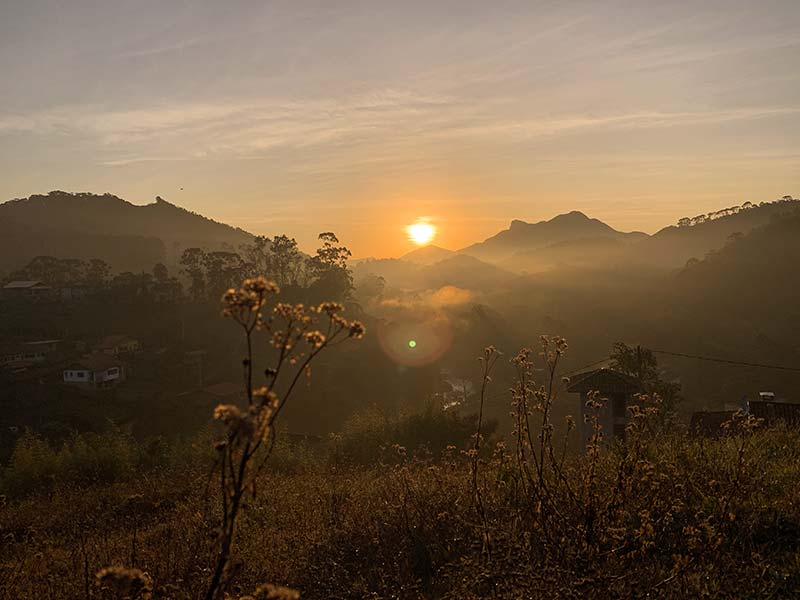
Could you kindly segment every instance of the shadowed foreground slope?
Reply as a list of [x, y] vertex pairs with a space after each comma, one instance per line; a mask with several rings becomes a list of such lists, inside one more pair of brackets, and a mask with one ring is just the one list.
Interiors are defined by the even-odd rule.
[[[548, 475], [540, 488], [535, 460], [523, 466], [511, 440], [480, 460], [479, 472], [480, 511], [471, 481], [472, 457], [453, 448], [432, 459], [406, 448], [388, 448], [374, 466], [350, 467], [340, 461], [326, 462], [298, 449], [278, 451], [271, 474], [260, 479], [256, 497], [248, 499], [236, 547], [230, 598], [238, 598], [265, 581], [285, 584], [302, 591], [302, 598], [640, 598], [791, 598], [800, 585], [800, 493], [798, 489], [800, 434], [783, 430], [740, 432], [715, 442], [676, 435], [648, 437], [643, 426], [625, 450], [621, 448], [596, 456], [567, 459], [562, 470], [567, 486]], [[47, 496], [12, 502], [0, 512], [0, 585], [6, 598], [105, 598], [95, 586], [93, 574], [106, 565], [121, 564], [138, 567], [153, 576], [154, 598], [200, 598], [214, 557], [218, 517], [207, 495], [205, 472], [199, 455], [191, 452], [172, 466], [138, 473], [132, 480], [112, 485], [64, 485]]]

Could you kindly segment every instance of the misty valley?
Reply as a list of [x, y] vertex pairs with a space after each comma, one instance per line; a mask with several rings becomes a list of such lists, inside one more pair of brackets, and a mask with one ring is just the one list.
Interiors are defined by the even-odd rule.
[[[620, 232], [577, 211], [532, 224], [517, 220], [487, 240], [453, 251], [427, 244], [397, 259], [355, 259], [334, 232], [320, 233], [316, 253], [304, 253], [288, 235], [254, 236], [163, 201], [138, 207], [111, 195], [53, 193], [0, 204], [3, 256], [1, 373], [3, 585], [20, 597], [194, 597], [253, 593], [262, 598], [325, 597], [541, 597], [670, 596], [668, 583], [725, 594], [742, 587], [783, 597], [798, 584], [795, 508], [798, 454], [800, 294], [794, 271], [800, 262], [800, 201], [790, 198], [737, 206], [670, 225], [654, 234]], [[747, 584], [715, 575], [726, 561], [747, 575]]]

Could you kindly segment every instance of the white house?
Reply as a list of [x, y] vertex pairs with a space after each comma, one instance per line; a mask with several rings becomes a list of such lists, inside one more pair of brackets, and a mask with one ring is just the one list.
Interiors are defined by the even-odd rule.
[[113, 357], [105, 354], [95, 353], [67, 366], [63, 371], [63, 382], [71, 384], [82, 385], [88, 387], [109, 387], [115, 385], [124, 380], [124, 369], [122, 363]]

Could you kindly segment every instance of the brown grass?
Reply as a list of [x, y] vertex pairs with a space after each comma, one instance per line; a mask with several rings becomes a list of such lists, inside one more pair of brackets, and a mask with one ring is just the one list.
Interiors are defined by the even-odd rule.
[[[242, 513], [228, 592], [235, 598], [268, 581], [300, 590], [304, 598], [640, 598], [791, 598], [800, 582], [800, 434], [780, 428], [710, 441], [663, 435], [649, 439], [634, 466], [622, 448], [603, 453], [595, 466], [593, 539], [586, 539], [586, 508], [563, 496], [553, 510], [521, 493], [520, 473], [506, 451], [482, 460], [478, 478], [492, 549], [490, 558], [484, 551], [485, 525], [475, 511], [471, 457], [454, 452], [438, 460], [336, 471], [310, 466], [298, 473], [262, 475], [256, 499], [248, 499]], [[152, 577], [155, 598], [198, 598], [204, 593], [216, 553], [217, 504], [204, 497], [204, 473], [161, 473], [120, 485], [57, 489], [50, 499], [39, 497], [11, 503], [3, 510], [0, 581], [3, 597], [25, 599], [102, 597], [93, 574], [109, 564], [137, 567]], [[570, 458], [564, 467], [580, 495], [589, 491], [579, 483], [588, 471], [588, 457]]]

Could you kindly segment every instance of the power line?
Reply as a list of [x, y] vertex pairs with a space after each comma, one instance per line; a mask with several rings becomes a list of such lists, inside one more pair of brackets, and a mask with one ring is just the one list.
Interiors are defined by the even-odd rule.
[[[758, 363], [743, 361], [738, 361], [722, 358], [705, 356], [654, 349], [647, 349], [654, 353], [677, 357], [742, 366], [780, 370], [794, 372], [800, 372], [800, 367], [794, 367], [762, 363]], [[609, 361], [612, 357], [605, 357], [598, 360], [571, 371], [562, 374], [562, 376], [567, 376], [576, 373], [593, 366]], [[510, 391], [510, 389], [485, 395], [484, 402], [491, 403], [506, 396]]]
[[758, 363], [742, 361], [738, 361], [727, 359], [674, 352], [663, 350], [650, 349], [651, 352], [661, 354], [678, 357], [688, 358], [698, 360], [743, 366], [781, 370], [795, 372], [800, 372], [800, 367], [794, 367], [762, 363]]
[[563, 373], [562, 374], [563, 376], [567, 376], [584, 370], [590, 367], [595, 366], [610, 360], [610, 357], [604, 357], [604, 358], [588, 364], [576, 369]]
[[[794, 372], [800, 372], [800, 367], [796, 367], [781, 365], [732, 360], [723, 358], [706, 356], [648, 348], [651, 352], [670, 356], [686, 358], [734, 365], [787, 371]], [[576, 373], [588, 368], [608, 361], [611, 357], [606, 357], [574, 370], [564, 373], [565, 376]]]

